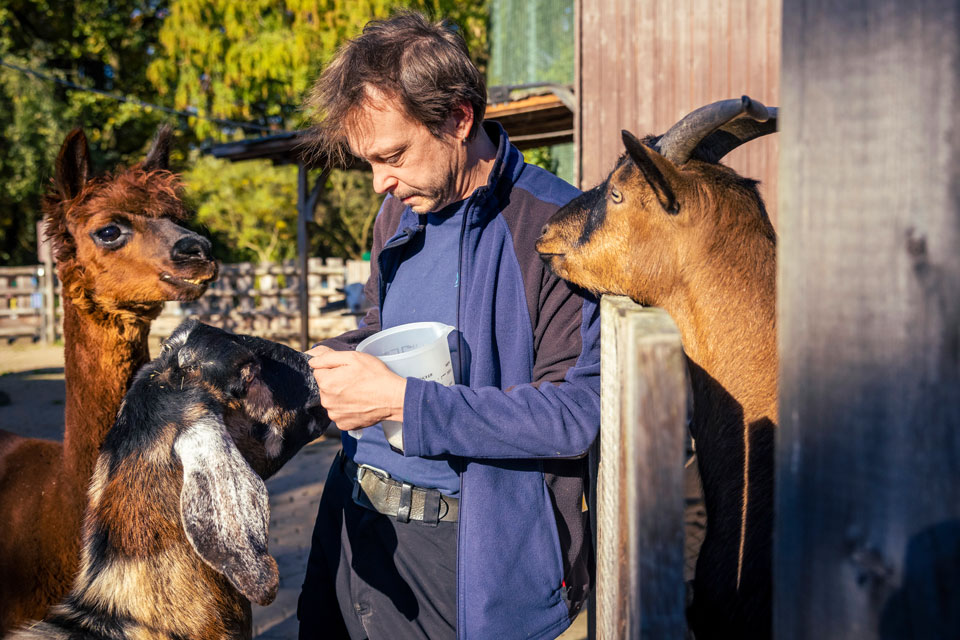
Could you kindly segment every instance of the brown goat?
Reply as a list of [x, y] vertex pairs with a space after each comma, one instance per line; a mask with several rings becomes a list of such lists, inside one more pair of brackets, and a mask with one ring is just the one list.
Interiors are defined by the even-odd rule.
[[137, 373], [114, 425], [104, 441], [90, 487], [84, 524], [81, 567], [69, 596], [42, 621], [12, 634], [9, 639], [115, 640], [119, 638], [196, 639], [251, 638], [250, 599], [265, 606], [275, 598], [279, 580], [277, 564], [267, 551], [269, 513], [267, 492], [262, 479], [270, 476], [329, 424], [306, 355], [282, 345], [247, 336], [238, 336], [188, 319], [169, 337], [161, 355]]
[[754, 181], [746, 179], [716, 162], [736, 145], [775, 130], [776, 111], [746, 98], [711, 104], [690, 114], [661, 137], [640, 141], [625, 130], [622, 136], [626, 151], [606, 181], [561, 208], [544, 228], [536, 249], [557, 275], [593, 292], [626, 295], [641, 304], [663, 307], [677, 324], [688, 361], [694, 396], [694, 416], [691, 424], [707, 510], [707, 530], [697, 563], [689, 622], [697, 638], [767, 638], [772, 634], [772, 551], [774, 434], [777, 421], [778, 362], [775, 315], [776, 236]]
[[149, 360], [147, 338], [151, 321], [158, 315], [165, 300], [192, 300], [201, 295], [218, 270], [211, 257], [209, 241], [175, 223], [188, 217], [176, 176], [167, 170], [171, 130], [162, 127], [144, 161], [132, 168], [99, 178], [92, 178], [89, 149], [83, 131], [75, 130], [66, 137], [57, 159], [53, 186], [44, 203], [46, 233], [53, 243], [62, 290], [66, 393], [64, 443], [22, 437], [0, 430], [0, 577], [0, 634], [26, 619], [39, 618], [66, 594], [78, 567], [80, 531], [88, 486], [100, 446], [113, 421], [133, 374]]

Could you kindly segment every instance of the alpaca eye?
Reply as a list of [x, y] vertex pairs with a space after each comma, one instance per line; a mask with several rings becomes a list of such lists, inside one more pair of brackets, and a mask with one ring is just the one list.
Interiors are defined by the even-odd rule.
[[611, 189], [610, 194], [611, 200], [615, 203], [620, 203], [622, 200], [622, 195], [619, 191], [615, 189]]
[[117, 244], [123, 238], [123, 231], [117, 224], [110, 224], [95, 231], [91, 234], [94, 238], [99, 243], [105, 246], [109, 246]]

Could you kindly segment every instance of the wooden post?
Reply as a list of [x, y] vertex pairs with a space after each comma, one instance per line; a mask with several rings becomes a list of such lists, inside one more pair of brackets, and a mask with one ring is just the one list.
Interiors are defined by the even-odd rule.
[[43, 273], [41, 282], [43, 287], [42, 332], [43, 341], [47, 344], [52, 344], [56, 341], [57, 329], [57, 321], [55, 301], [55, 283], [56, 275], [51, 242], [45, 235], [45, 222], [41, 220], [36, 223], [37, 249], [38, 257], [42, 264]]
[[602, 407], [598, 492], [597, 637], [603, 640], [627, 638], [683, 638], [685, 633], [684, 536], [684, 459], [688, 400], [687, 369], [678, 329], [663, 310], [642, 308], [626, 298], [606, 296], [601, 301]]
[[309, 239], [307, 223], [312, 220], [316, 204], [320, 194], [324, 188], [329, 169], [324, 169], [311, 190], [309, 186], [309, 168], [301, 162], [298, 166], [298, 221], [297, 231], [298, 263], [300, 275], [298, 289], [298, 295], [300, 315], [300, 339], [301, 349], [305, 351], [310, 348], [309, 320]]
[[785, 0], [783, 14], [783, 71], [781, 115], [779, 312], [781, 371], [775, 558], [775, 633], [778, 640], [837, 638], [955, 638], [960, 632], [960, 155], [960, 5], [956, 0], [871, 1]]

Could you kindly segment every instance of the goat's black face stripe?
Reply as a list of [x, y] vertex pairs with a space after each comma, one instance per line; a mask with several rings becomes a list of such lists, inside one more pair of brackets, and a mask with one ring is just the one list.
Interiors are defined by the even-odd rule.
[[595, 231], [602, 227], [605, 221], [606, 207], [605, 197], [607, 182], [605, 182], [578, 197], [566, 206], [574, 206], [585, 213], [586, 217], [582, 231], [576, 245], [581, 246], [587, 243]]

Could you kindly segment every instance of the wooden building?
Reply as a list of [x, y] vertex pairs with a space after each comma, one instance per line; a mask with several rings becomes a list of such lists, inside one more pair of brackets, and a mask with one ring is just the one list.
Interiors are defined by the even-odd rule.
[[[746, 94], [768, 106], [779, 106], [780, 90], [781, 4], [780, 0], [580, 0], [574, 4], [577, 15], [574, 92], [578, 102], [575, 118], [576, 169], [579, 186], [586, 189], [604, 180], [623, 150], [620, 133], [624, 128], [638, 135], [660, 134], [692, 110], [709, 103]], [[772, 218], [776, 221], [779, 136], [767, 136], [735, 150], [723, 161], [743, 175], [761, 181], [761, 190]]]

